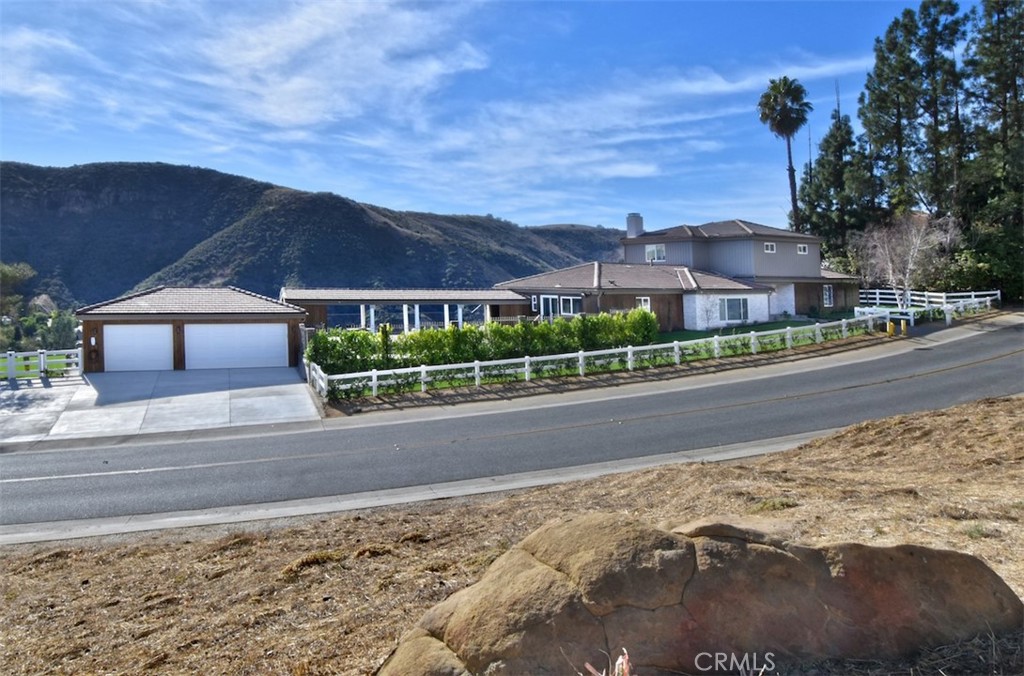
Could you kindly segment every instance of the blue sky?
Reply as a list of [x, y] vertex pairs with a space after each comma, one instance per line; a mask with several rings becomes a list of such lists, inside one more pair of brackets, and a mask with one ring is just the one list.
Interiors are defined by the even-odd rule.
[[[137, 0], [5, 0], [1, 1], [0, 157], [55, 167], [101, 161], [156, 161], [205, 167], [305, 190], [330, 192], [388, 208], [458, 214], [492, 214], [521, 224], [576, 223], [624, 227], [626, 212], [642, 212], [648, 230], [736, 217], [785, 228], [788, 200], [784, 145], [759, 122], [755, 106], [769, 79], [785, 75], [802, 81], [814, 106], [808, 127], [814, 149], [829, 125], [838, 82], [842, 111], [856, 117], [856, 98], [873, 63], [873, 42], [909, 3], [873, 1], [731, 2], [409, 2]], [[795, 164], [808, 161], [808, 135], [806, 130], [794, 142]]]

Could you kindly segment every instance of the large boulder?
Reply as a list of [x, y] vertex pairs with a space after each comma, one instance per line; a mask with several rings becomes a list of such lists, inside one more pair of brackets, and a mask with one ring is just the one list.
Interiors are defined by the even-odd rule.
[[789, 543], [743, 521], [708, 520], [658, 528], [621, 515], [593, 514], [545, 525], [495, 561], [479, 582], [455, 594], [428, 611], [377, 672], [382, 676], [481, 674], [566, 674], [589, 662], [600, 667], [623, 648], [628, 649], [634, 669], [645, 675], [775, 670], [778, 666], [825, 659], [897, 658], [981, 634], [1018, 631], [1024, 622], [1024, 606], [1010, 588], [980, 559], [961, 553], [909, 545], [886, 547], [844, 544], [813, 548]]

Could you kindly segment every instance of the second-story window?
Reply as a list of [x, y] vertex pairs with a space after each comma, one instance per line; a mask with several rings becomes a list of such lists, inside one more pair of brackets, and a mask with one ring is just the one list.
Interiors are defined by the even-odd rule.
[[662, 242], [661, 244], [649, 244], [645, 246], [645, 260], [648, 262], [662, 262], [666, 260], [665, 250], [665, 246]]
[[764, 242], [764, 253], [776, 253], [776, 244], [773, 242]]
[[801, 255], [807, 255], [809, 252], [809, 248], [807, 244], [797, 244], [797, 253]]

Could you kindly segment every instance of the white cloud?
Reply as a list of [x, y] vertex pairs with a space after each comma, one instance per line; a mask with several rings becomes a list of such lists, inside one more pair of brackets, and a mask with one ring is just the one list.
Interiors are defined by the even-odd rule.
[[221, 18], [222, 30], [198, 44], [208, 70], [196, 79], [223, 92], [222, 101], [241, 115], [257, 122], [283, 127], [322, 124], [373, 112], [404, 120], [423, 98], [441, 89], [449, 76], [486, 67], [487, 59], [482, 51], [465, 41], [456, 39], [458, 22], [471, 6], [462, 4], [421, 5], [390, 2], [323, 2], [288, 6], [286, 10], [253, 17]]
[[68, 38], [56, 32], [45, 30], [35, 30], [25, 27], [19, 27], [9, 32], [5, 31], [0, 46], [0, 60], [3, 64], [0, 74], [0, 91], [5, 95], [28, 99], [46, 105], [58, 103], [71, 98], [72, 78], [67, 75], [55, 75], [47, 68], [55, 58], [63, 58], [70, 55], [79, 58], [83, 56], [82, 50]]

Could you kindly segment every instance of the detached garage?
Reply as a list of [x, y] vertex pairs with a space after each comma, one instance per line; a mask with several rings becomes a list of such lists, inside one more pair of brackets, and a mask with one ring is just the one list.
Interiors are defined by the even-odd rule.
[[300, 327], [307, 314], [302, 308], [236, 288], [160, 287], [82, 308], [75, 314], [82, 322], [83, 347], [85, 372], [270, 367], [295, 366], [299, 363]]

